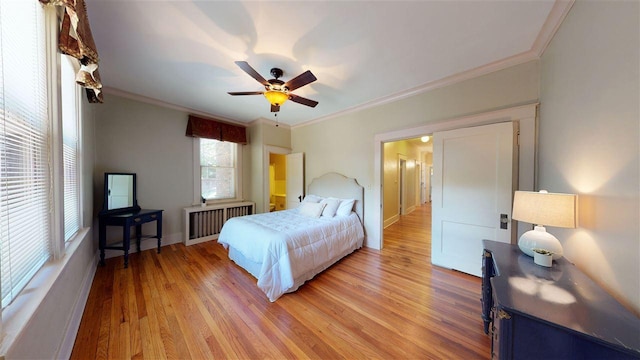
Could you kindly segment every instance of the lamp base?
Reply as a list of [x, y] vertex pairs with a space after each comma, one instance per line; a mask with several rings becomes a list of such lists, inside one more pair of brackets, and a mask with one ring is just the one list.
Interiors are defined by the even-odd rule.
[[518, 242], [519, 248], [526, 254], [533, 257], [534, 253], [532, 249], [537, 248], [547, 250], [553, 253], [553, 260], [557, 260], [563, 256], [563, 249], [561, 244], [556, 237], [546, 231], [545, 227], [541, 226], [535, 226], [534, 229], [526, 232], [521, 236]]

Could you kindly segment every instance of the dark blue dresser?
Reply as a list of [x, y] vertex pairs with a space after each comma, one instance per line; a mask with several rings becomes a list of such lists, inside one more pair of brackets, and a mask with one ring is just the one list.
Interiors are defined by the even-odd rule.
[[482, 292], [482, 315], [486, 332], [492, 336], [492, 358], [497, 359], [640, 359], [640, 319], [624, 307], [572, 264], [562, 257], [549, 268], [536, 265], [532, 258], [521, 252], [519, 246], [484, 240]]

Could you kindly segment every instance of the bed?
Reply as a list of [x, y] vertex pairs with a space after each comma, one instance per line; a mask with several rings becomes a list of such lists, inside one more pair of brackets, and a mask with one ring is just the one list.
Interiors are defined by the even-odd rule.
[[355, 180], [336, 173], [328, 173], [312, 181], [309, 186], [307, 195], [298, 208], [294, 209], [232, 218], [224, 224], [217, 241], [228, 250], [229, 258], [256, 278], [258, 286], [272, 303], [284, 294], [295, 291], [305, 282], [326, 269], [345, 256], [362, 247], [364, 239], [363, 218], [364, 190]]

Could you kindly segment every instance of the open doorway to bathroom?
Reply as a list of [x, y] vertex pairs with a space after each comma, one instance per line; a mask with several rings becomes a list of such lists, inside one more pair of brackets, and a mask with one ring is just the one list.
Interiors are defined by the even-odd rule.
[[287, 192], [286, 185], [287, 181], [286, 156], [285, 154], [269, 153], [269, 212], [284, 210], [286, 209], [287, 199]]

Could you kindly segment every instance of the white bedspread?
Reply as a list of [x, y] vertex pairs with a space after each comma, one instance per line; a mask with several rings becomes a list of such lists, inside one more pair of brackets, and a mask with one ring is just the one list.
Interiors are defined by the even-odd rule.
[[257, 285], [266, 294], [270, 301], [274, 301], [284, 293], [294, 291], [304, 282], [330, 266], [338, 260], [362, 246], [364, 238], [364, 234], [361, 222], [354, 211], [348, 217], [318, 218], [311, 218], [299, 214], [297, 209], [231, 218], [225, 223], [217, 241], [226, 248], [232, 247], [250, 261], [261, 264]]

